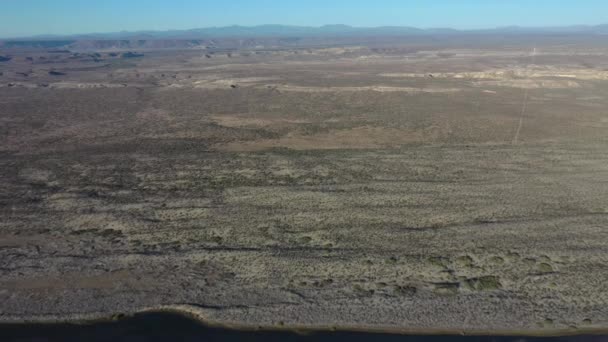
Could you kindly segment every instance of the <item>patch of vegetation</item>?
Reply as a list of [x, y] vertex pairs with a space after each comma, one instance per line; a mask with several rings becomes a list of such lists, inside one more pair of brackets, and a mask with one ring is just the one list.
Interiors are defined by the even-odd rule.
[[404, 286], [400, 285], [395, 285], [394, 288], [395, 293], [402, 296], [412, 296], [416, 294], [418, 290], [416, 287], [407, 285]]
[[521, 258], [521, 255], [519, 253], [515, 252], [509, 252], [507, 255], [508, 258], [512, 260], [519, 260], [517, 259]]
[[312, 238], [308, 236], [303, 236], [299, 238], [298, 241], [301, 244], [310, 244], [312, 242]]
[[214, 243], [221, 244], [223, 242], [223, 238], [222, 237], [217, 235], [214, 235], [209, 237], [209, 241]]
[[115, 238], [122, 237], [125, 235], [121, 232], [123, 231], [112, 229], [106, 229], [99, 232], [99, 235], [104, 237], [111, 238]]
[[387, 263], [392, 264], [396, 264], [398, 260], [398, 258], [394, 256], [391, 256], [387, 261]]
[[97, 191], [93, 190], [89, 190], [85, 192], [84, 191], [85, 196], [91, 198], [99, 198], [100, 196], [100, 195]]
[[460, 288], [460, 283], [456, 282], [447, 282], [443, 283], [438, 283], [434, 284], [434, 288], [433, 291], [438, 294], [445, 295], [453, 295], [457, 294]]
[[313, 286], [318, 287], [325, 287], [330, 285], [333, 284], [334, 280], [331, 278], [327, 278], [329, 279], [317, 280], [312, 283]]
[[479, 291], [490, 291], [497, 290], [502, 288], [499, 277], [495, 276], [482, 276], [484, 277], [466, 279], [465, 283], [468, 289]]
[[82, 229], [80, 230], [76, 230], [69, 233], [72, 235], [81, 235], [90, 233], [94, 233], [98, 231], [97, 229]]
[[538, 271], [543, 274], [550, 273], [554, 272], [554, 270], [552, 266], [550, 264], [546, 263], [541, 263], [538, 267]]
[[547, 327], [553, 327], [554, 325], [554, 320], [549, 318], [547, 318], [542, 322], [542, 326]]
[[354, 284], [353, 287], [354, 292], [355, 292], [360, 295], [366, 296], [370, 296], [375, 294], [375, 290], [371, 289], [367, 289], [362, 286], [363, 285], [358, 284]]
[[429, 258], [428, 261], [433, 265], [443, 268], [447, 267], [449, 261], [447, 258], [438, 256], [434, 256]]
[[473, 266], [474, 261], [473, 258], [467, 255], [459, 257], [456, 260], [456, 264], [461, 267], [469, 267]]
[[127, 318], [127, 315], [123, 313], [116, 313], [118, 314], [114, 314], [111, 316], [111, 320], [116, 321], [121, 320]]
[[495, 264], [503, 264], [505, 261], [505, 259], [499, 256], [493, 256], [493, 257], [489, 259], [490, 263]]

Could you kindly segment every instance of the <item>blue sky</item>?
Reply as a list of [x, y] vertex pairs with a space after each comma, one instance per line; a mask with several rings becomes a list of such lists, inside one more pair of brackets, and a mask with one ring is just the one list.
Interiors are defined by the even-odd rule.
[[347, 24], [355, 26], [374, 26], [393, 25], [423, 27], [483, 28], [514, 25], [525, 26], [540, 26], [608, 23], [608, 0], [602, 0], [303, 0], [297, 1], [285, 0], [117, 0], [0, 0], [0, 37], [14, 37], [41, 34], [65, 34], [118, 31], [184, 29], [213, 26], [275, 24], [318, 26], [326, 24]]

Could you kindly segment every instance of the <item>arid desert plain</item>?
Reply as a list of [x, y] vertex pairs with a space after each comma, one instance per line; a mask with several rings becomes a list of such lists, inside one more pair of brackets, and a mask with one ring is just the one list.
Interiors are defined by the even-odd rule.
[[145, 310], [174, 310], [197, 316], [210, 323], [245, 327], [360, 328], [408, 332], [528, 332], [584, 331], [608, 327], [608, 38], [511, 37], [390, 38], [336, 41], [258, 40], [221, 40], [182, 42], [128, 42], [94, 41], [0, 45], [0, 321], [88, 319], [115, 317]]

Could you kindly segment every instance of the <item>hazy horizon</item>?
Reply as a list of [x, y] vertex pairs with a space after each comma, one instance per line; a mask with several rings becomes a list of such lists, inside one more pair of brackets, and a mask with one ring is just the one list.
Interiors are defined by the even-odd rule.
[[356, 2], [340, 0], [329, 3], [319, 0], [313, 0], [304, 2], [263, 0], [235, 0], [229, 3], [222, 3], [215, 1], [184, 0], [178, 7], [166, 0], [137, 0], [126, 2], [115, 0], [108, 0], [101, 3], [84, 3], [74, 0], [60, 0], [52, 2], [37, 0], [3, 3], [4, 10], [0, 12], [0, 21], [4, 23], [0, 29], [0, 38], [14, 38], [45, 35], [71, 35], [96, 33], [183, 30], [211, 27], [277, 25], [316, 27], [341, 24], [357, 27], [403, 26], [425, 29], [432, 28], [450, 28], [462, 30], [488, 29], [512, 26], [529, 27], [547, 27], [608, 24], [608, 3], [595, 0], [566, 0], [558, 2], [545, 0], [534, 1], [514, 0], [508, 2], [492, 0], [476, 0], [454, 1], [447, 0], [415, 1], [382, 0]]
[[409, 28], [421, 30], [453, 30], [465, 32], [471, 32], [489, 30], [496, 30], [513, 28], [528, 29], [574, 28], [581, 27], [592, 27], [608, 25], [608, 23], [600, 22], [601, 23], [587, 24], [553, 25], [537, 26], [506, 25], [491, 27], [483, 27], [467, 29], [465, 28], [458, 28], [446, 26], [426, 27], [420, 27], [404, 25], [363, 26], [356, 26], [347, 24], [337, 23], [326, 24], [315, 26], [296, 25], [273, 23], [254, 25], [243, 25], [235, 24], [231, 25], [215, 26], [195, 27], [180, 29], [175, 29], [157, 30], [151, 29], [131, 30], [109, 31], [84, 32], [69, 34], [37, 34], [17, 36], [0, 36], [0, 39], [17, 39], [54, 38], [52, 37], [63, 38], [86, 36], [96, 36], [126, 34], [183, 32], [199, 30], [227, 29], [234, 28], [253, 29], [274, 26], [287, 28], [320, 29], [335, 26], [343, 26], [355, 29], [359, 29], [363, 30], [367, 29], [390, 28]]

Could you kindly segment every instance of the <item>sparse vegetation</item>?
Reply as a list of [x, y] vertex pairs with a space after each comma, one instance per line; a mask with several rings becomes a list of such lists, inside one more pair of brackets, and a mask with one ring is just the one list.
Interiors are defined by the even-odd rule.
[[466, 282], [468, 288], [479, 291], [489, 291], [498, 290], [502, 288], [499, 277], [495, 276], [483, 276], [483, 277], [468, 279]]
[[[203, 307], [208, 318], [293, 322], [296, 318], [335, 323], [386, 322], [387, 327], [405, 325], [424, 329], [432, 322], [449, 329], [466, 321], [482, 328], [501, 326], [501, 312], [513, 313], [505, 329], [562, 328], [564, 324], [603, 324], [607, 319], [600, 309], [607, 299], [599, 284], [608, 283], [605, 261], [606, 166], [608, 162], [606, 131], [607, 52], [587, 40], [565, 45], [538, 36], [538, 63], [529, 67], [530, 44], [515, 41], [507, 51], [490, 38], [478, 37], [466, 44], [440, 39], [424, 43], [381, 37], [371, 46], [325, 42], [323, 47], [298, 39], [298, 48], [280, 44], [270, 50], [254, 40], [239, 48], [233, 40], [189, 42], [188, 49], [180, 49], [182, 42], [96, 42], [87, 49], [82, 41], [55, 46], [40, 42], [42, 48], [7, 47], [11, 60], [0, 65], [0, 300], [4, 317], [26, 316], [42, 307], [47, 314], [124, 312], [173, 303], [188, 303]], [[524, 87], [530, 96], [517, 143], [512, 142], [520, 121]], [[67, 293], [79, 296], [76, 308]]]

